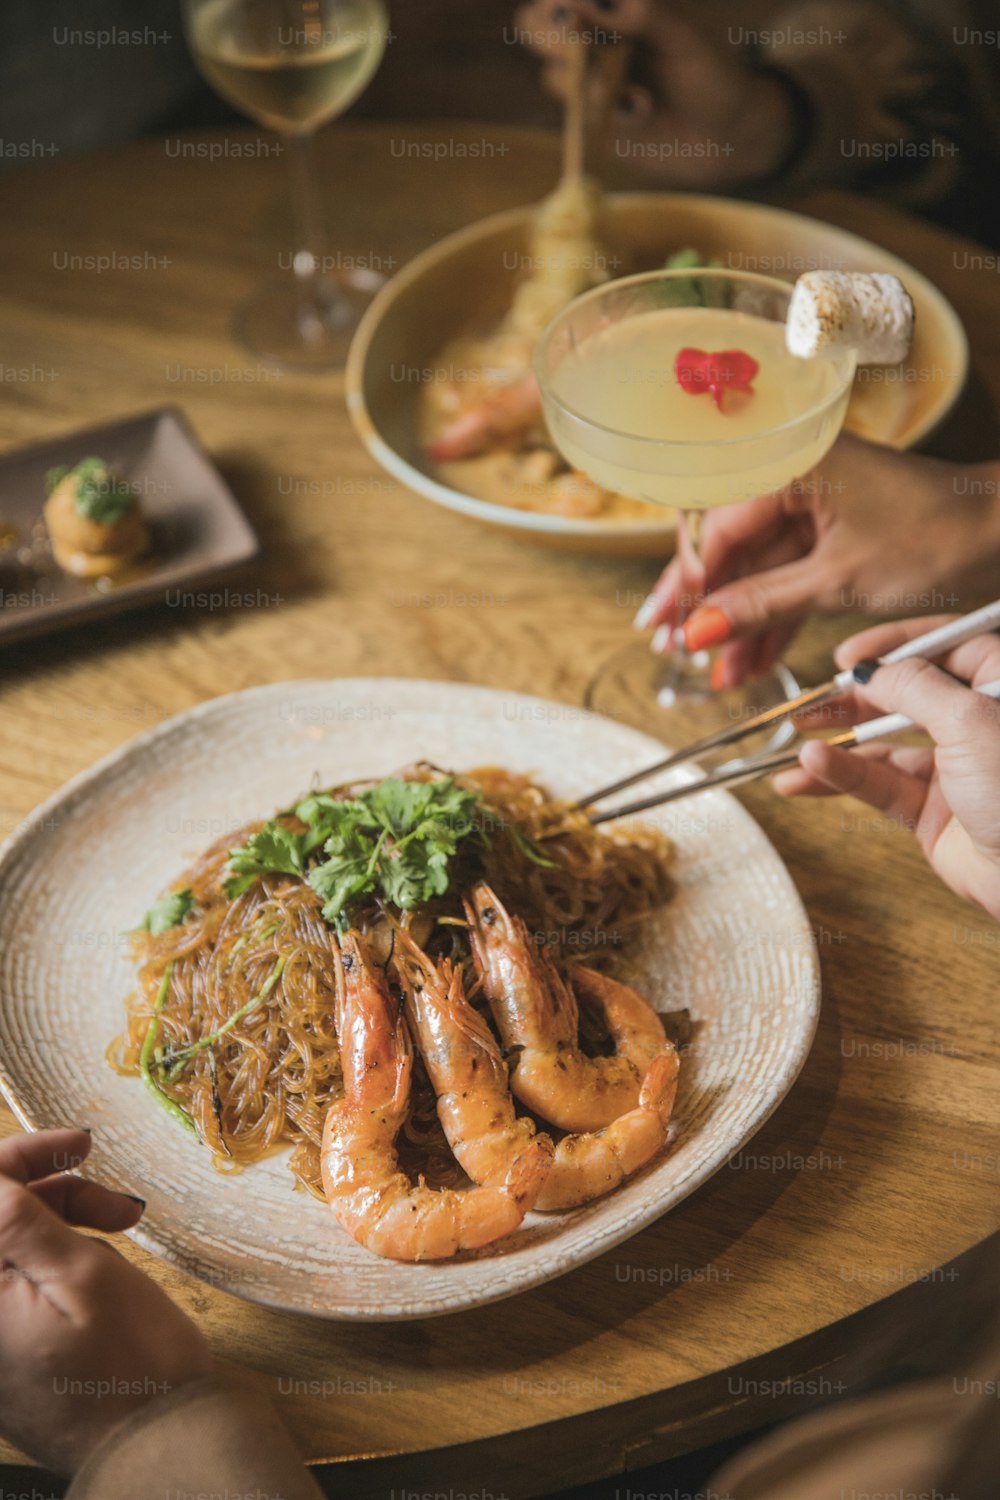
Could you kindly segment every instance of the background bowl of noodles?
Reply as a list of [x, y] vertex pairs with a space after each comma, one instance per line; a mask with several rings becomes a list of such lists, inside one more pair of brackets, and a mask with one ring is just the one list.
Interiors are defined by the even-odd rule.
[[[474, 520], [543, 545], [610, 555], [655, 556], [671, 552], [675, 533], [673, 513], [644, 507], [634, 513], [596, 518], [569, 517], [511, 504], [502, 465], [480, 458], [436, 465], [427, 458], [422, 440], [422, 409], [428, 381], [447, 364], [449, 345], [486, 335], [502, 320], [527, 262], [532, 206], [499, 213], [452, 234], [411, 260], [374, 299], [357, 332], [346, 368], [347, 405], [359, 437], [383, 469], [424, 498]], [[909, 359], [895, 371], [876, 367], [858, 372], [846, 423], [848, 430], [901, 449], [918, 444], [944, 419], [960, 395], [968, 369], [968, 345], [960, 320], [948, 301], [926, 277], [881, 247], [823, 221], [764, 205], [702, 195], [626, 193], [605, 198], [601, 229], [614, 276], [661, 266], [677, 250], [691, 246], [727, 267], [762, 270], [792, 281], [806, 269], [884, 270], [902, 278], [916, 305], [916, 332]]]

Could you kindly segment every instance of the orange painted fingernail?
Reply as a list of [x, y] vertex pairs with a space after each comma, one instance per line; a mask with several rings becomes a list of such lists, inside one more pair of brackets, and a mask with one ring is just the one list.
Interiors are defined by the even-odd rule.
[[713, 691], [717, 693], [724, 691], [728, 685], [728, 667], [724, 658], [720, 656], [713, 661], [710, 672], [710, 684]]
[[730, 639], [732, 632], [732, 625], [723, 610], [713, 605], [695, 611], [684, 625], [684, 639], [687, 649], [692, 652], [706, 649], [724, 643]]

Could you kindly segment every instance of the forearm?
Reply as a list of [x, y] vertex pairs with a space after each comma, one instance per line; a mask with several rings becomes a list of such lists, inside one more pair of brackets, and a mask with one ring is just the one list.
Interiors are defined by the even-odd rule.
[[179, 1387], [147, 1404], [118, 1426], [89, 1456], [68, 1489], [66, 1500], [162, 1500], [166, 1494], [267, 1494], [287, 1500], [322, 1500], [322, 1493], [309, 1475], [270, 1403], [255, 1392], [209, 1375]]

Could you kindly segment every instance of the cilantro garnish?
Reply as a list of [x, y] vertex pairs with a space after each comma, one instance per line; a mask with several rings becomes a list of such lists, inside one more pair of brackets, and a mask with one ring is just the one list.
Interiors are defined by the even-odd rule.
[[[462, 845], [477, 839], [482, 847], [489, 843], [488, 812], [479, 793], [462, 788], [450, 776], [431, 781], [408, 781], [391, 777], [348, 799], [317, 792], [299, 802], [292, 811], [299, 827], [289, 826], [289, 813], [267, 823], [240, 848], [231, 850], [225, 894], [234, 899], [263, 874], [286, 874], [306, 880], [323, 900], [322, 917], [340, 929], [347, 925], [347, 907], [365, 895], [407, 911], [449, 891], [452, 861]], [[524, 854], [540, 866], [553, 866], [513, 822], [502, 826]]]
[[[342, 926], [347, 905], [363, 895], [378, 897], [404, 910], [448, 891], [450, 861], [464, 841], [474, 836], [485, 840], [479, 795], [458, 787], [450, 777], [430, 782], [410, 782], [390, 777], [355, 797], [340, 800], [323, 793], [311, 795], [294, 807], [295, 818], [306, 827], [300, 832], [274, 819], [230, 855], [231, 876], [224, 888], [228, 897], [236, 897], [263, 873], [284, 873], [307, 879], [323, 900], [323, 917], [330, 922]], [[320, 850], [325, 857], [308, 868], [309, 859]]]
[[116, 525], [127, 515], [134, 502], [135, 496], [130, 486], [113, 475], [105, 461], [99, 458], [92, 457], [83, 460], [74, 467], [61, 466], [48, 471], [45, 482], [47, 496], [68, 476], [73, 476], [76, 481], [74, 500], [75, 509], [84, 518], [106, 526]]
[[153, 936], [158, 936], [183, 922], [196, 903], [190, 887], [182, 890], [169, 892], [158, 900], [147, 912], [138, 930], [146, 930]]
[[272, 820], [249, 838], [244, 846], [230, 851], [229, 868], [233, 873], [224, 883], [225, 896], [233, 899], [243, 893], [259, 876], [269, 873], [285, 873], [302, 877], [305, 872], [302, 836]]
[[391, 777], [352, 800], [339, 802], [313, 798], [301, 809], [322, 818], [329, 830], [323, 849], [328, 858], [309, 871], [309, 882], [324, 901], [323, 916], [338, 924], [348, 903], [363, 894], [377, 895], [404, 910], [448, 892], [449, 863], [463, 841], [471, 836], [486, 837], [478, 816], [482, 803], [477, 794], [458, 787], [450, 777], [430, 782], [408, 782]]
[[[716, 278], [700, 278], [693, 276], [676, 278], [661, 285], [661, 300], [668, 306], [722, 306], [725, 299], [725, 284]], [[688, 247], [671, 254], [665, 263], [665, 270], [679, 270], [722, 267], [722, 262], [715, 258], [707, 258], [696, 249]]]

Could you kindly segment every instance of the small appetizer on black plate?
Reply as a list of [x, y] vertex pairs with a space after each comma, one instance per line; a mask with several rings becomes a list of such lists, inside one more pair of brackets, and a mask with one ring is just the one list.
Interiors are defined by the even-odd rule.
[[47, 500], [44, 507], [44, 517], [56, 562], [66, 572], [81, 578], [94, 578], [115, 573], [142, 555], [149, 545], [149, 531], [135, 491], [111, 471], [104, 460], [90, 456], [71, 468], [63, 467], [51, 470], [46, 477]]

